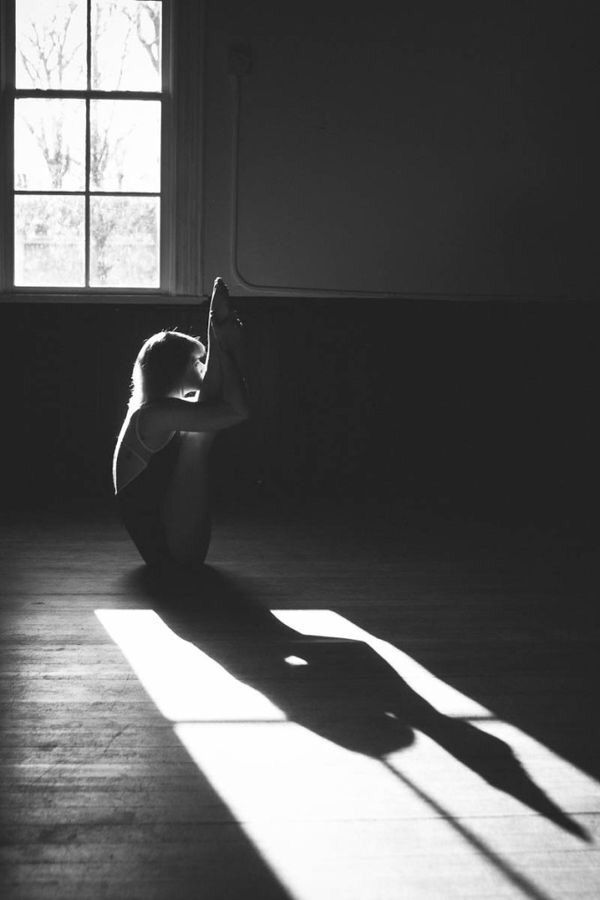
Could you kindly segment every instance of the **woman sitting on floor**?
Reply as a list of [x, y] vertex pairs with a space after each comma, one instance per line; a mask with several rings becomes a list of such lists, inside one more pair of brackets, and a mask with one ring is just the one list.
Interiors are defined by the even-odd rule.
[[249, 413], [243, 357], [242, 326], [230, 303], [227, 287], [220, 277], [214, 283], [208, 319], [207, 350], [199, 340], [176, 331], [161, 331], [145, 341], [135, 362], [132, 377], [132, 389], [128, 410], [117, 441], [113, 461], [113, 483], [122, 520], [146, 564], [162, 568], [200, 566], [205, 560], [211, 536], [208, 467], [209, 451], [217, 432], [245, 420]]

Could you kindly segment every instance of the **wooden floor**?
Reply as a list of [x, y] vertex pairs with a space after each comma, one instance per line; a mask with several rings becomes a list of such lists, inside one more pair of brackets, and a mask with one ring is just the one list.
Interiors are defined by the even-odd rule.
[[2, 896], [8, 898], [144, 898], [296, 898], [300, 900], [409, 900], [459, 898], [600, 898], [600, 755], [596, 541], [589, 533], [465, 522], [450, 513], [313, 504], [284, 506], [262, 503], [219, 514], [207, 573], [194, 584], [151, 584], [110, 510], [84, 507], [11, 514], [2, 527], [1, 687], [2, 731]]

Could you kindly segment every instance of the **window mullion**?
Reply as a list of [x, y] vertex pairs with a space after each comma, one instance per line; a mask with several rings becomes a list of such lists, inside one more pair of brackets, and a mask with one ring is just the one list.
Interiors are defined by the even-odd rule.
[[0, 157], [6, 161], [0, 168], [0, 228], [4, 235], [0, 245], [0, 291], [14, 286], [14, 96], [15, 42], [15, 20], [13, 4], [1, 2], [0, 7], [0, 38], [4, 37], [4, 42], [0, 50]]
[[89, 93], [92, 87], [91, 82], [91, 0], [87, 0], [86, 33], [87, 94], [86, 99], [86, 155], [85, 188], [84, 234], [85, 246], [85, 287], [88, 288], [90, 284], [90, 178], [91, 152], [90, 129], [90, 98]]
[[86, 100], [86, 161], [85, 184], [84, 236], [85, 244], [85, 286], [89, 288], [90, 280], [90, 176], [91, 154], [90, 129], [90, 101], [88, 97]]
[[84, 99], [88, 98], [95, 99], [124, 99], [147, 100], [161, 100], [163, 95], [159, 92], [143, 91], [113, 91], [64, 89], [60, 90], [52, 89], [33, 89], [19, 88], [14, 91], [17, 96], [22, 98], [57, 99]]

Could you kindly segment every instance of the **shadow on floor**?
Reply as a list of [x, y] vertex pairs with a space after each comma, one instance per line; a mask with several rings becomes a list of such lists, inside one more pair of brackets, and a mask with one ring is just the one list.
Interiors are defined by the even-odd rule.
[[[422, 732], [492, 786], [503, 791], [581, 840], [591, 840], [585, 830], [561, 810], [531, 778], [508, 744], [463, 720], [443, 715], [413, 690], [368, 644], [355, 640], [307, 636], [283, 624], [240, 582], [207, 565], [202, 573], [191, 580], [160, 580], [143, 567], [126, 576], [128, 594], [151, 606], [174, 633], [196, 646], [225, 668], [232, 676], [260, 691], [284, 713], [288, 719], [345, 748], [385, 761], [385, 756], [410, 746], [415, 741], [415, 730]], [[303, 662], [292, 666], [288, 661], [293, 656]]]

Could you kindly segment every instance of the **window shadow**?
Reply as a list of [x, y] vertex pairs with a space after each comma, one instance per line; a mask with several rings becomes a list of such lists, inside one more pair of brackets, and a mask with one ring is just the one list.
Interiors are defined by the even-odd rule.
[[149, 603], [173, 633], [197, 646], [238, 680], [253, 687], [274, 703], [290, 720], [347, 749], [381, 760], [391, 753], [405, 749], [415, 742], [415, 730], [422, 732], [492, 786], [508, 794], [570, 834], [589, 842], [589, 834], [572, 819], [533, 781], [508, 744], [474, 726], [471, 722], [442, 714], [416, 692], [398, 674], [371, 646], [359, 640], [308, 636], [282, 623], [257, 597], [253, 588], [207, 565], [202, 573], [191, 578], [159, 578], [143, 567], [128, 575], [128, 592]]

